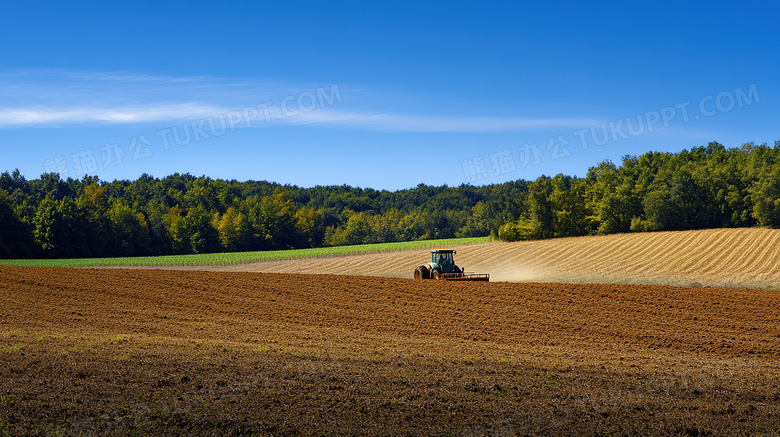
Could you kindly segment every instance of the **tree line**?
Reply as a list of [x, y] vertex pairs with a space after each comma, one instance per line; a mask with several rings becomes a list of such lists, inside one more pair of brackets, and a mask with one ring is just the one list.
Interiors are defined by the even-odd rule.
[[55, 173], [46, 173], [33, 180], [27, 180], [17, 171], [0, 173], [0, 258], [137, 256], [282, 249], [489, 235], [507, 241], [604, 234], [725, 227], [780, 226], [780, 140], [774, 146], [747, 144], [729, 150], [717, 142], [677, 153], [648, 152], [640, 156], [624, 156], [620, 167], [607, 160], [588, 170], [586, 177], [542, 176], [533, 181], [522, 180], [483, 186], [461, 185], [457, 187], [420, 185], [412, 189], [393, 191], [357, 188], [345, 185], [305, 188], [262, 181], [222, 180], [177, 173], [160, 179], [145, 174], [136, 180], [100, 181], [96, 176], [63, 180]]
[[729, 150], [717, 142], [677, 153], [648, 152], [640, 156], [624, 156], [620, 167], [607, 161], [589, 169], [585, 178], [575, 178], [559, 175], [552, 177], [543, 176], [528, 184], [522, 212], [518, 220], [509, 221], [498, 228], [497, 237], [504, 240], [525, 240], [575, 236], [638, 232], [762, 226], [767, 227], [780, 227], [780, 140], [772, 147], [750, 143]]
[[525, 182], [479, 187], [464, 185], [457, 187], [419, 185], [415, 188], [393, 192], [344, 186], [320, 186], [304, 188], [263, 181], [230, 181], [177, 173], [160, 179], [145, 174], [136, 180], [101, 181], [95, 176], [63, 180], [55, 173], [44, 173], [39, 179], [27, 180], [17, 171], [0, 173], [0, 258], [139, 256], [284, 249], [488, 235], [513, 216], [504, 217], [502, 209], [525, 191]]

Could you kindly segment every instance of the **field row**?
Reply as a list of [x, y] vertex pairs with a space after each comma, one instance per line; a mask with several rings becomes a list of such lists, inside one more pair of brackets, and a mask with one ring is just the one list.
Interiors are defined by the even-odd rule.
[[[759, 228], [743, 228], [611, 235], [522, 242], [487, 242], [459, 248], [455, 261], [469, 271], [491, 274], [491, 280], [516, 282], [533, 281], [579, 283], [629, 283], [705, 287], [780, 289], [780, 230]], [[399, 277], [411, 278], [414, 266], [431, 260], [426, 249], [400, 252], [301, 260], [259, 262], [241, 265], [202, 266], [198, 269], [316, 274], [321, 273]]]

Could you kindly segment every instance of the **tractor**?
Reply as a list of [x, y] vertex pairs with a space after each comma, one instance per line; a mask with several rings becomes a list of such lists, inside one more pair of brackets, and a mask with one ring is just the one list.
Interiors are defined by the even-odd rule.
[[429, 279], [443, 280], [464, 281], [480, 281], [489, 282], [489, 274], [484, 274], [466, 273], [464, 269], [455, 265], [454, 258], [455, 250], [447, 249], [436, 249], [431, 251], [431, 262], [426, 265], [420, 265], [415, 268], [414, 273], [414, 279], [418, 280]]

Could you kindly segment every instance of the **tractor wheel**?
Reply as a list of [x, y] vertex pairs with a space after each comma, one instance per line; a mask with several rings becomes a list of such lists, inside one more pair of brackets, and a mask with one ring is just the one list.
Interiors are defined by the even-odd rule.
[[429, 272], [426, 266], [417, 266], [415, 269], [414, 273], [414, 277], [416, 280], [429, 279]]
[[433, 270], [431, 277], [436, 280], [437, 280], [441, 279], [441, 276], [438, 270]]

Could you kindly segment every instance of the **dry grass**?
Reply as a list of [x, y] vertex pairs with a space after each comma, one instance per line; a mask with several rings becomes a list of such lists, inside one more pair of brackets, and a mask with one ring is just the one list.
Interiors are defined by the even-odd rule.
[[780, 297], [766, 291], [539, 284], [422, 284], [410, 280], [272, 274], [0, 268], [0, 434], [11, 435], [516, 435], [776, 435], [780, 433], [780, 304]]
[[[589, 283], [594, 282], [655, 284], [680, 286], [777, 289], [780, 285], [780, 230], [752, 228], [673, 232], [643, 233], [524, 242], [490, 242], [463, 247], [456, 256], [457, 263], [466, 266], [469, 271], [490, 273], [493, 281], [531, 281]], [[388, 254], [376, 254], [305, 260], [276, 261], [228, 266], [205, 266], [198, 269], [292, 273], [323, 273], [411, 278], [414, 266], [431, 259], [426, 249]]]

